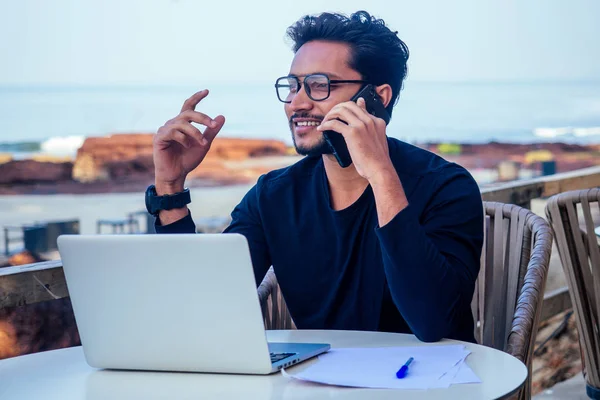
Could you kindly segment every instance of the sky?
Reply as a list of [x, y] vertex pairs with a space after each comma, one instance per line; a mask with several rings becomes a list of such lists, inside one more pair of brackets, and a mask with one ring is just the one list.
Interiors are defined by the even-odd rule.
[[362, 9], [384, 19], [391, 29], [397, 30], [410, 49], [409, 78], [415, 81], [600, 81], [600, 0], [413, 0], [335, 0], [257, 0], [253, 1], [211, 0], [0, 0], [0, 85], [183, 85], [207, 82], [269, 82], [287, 73], [293, 55], [285, 36], [285, 29], [303, 15], [329, 11], [349, 13]]

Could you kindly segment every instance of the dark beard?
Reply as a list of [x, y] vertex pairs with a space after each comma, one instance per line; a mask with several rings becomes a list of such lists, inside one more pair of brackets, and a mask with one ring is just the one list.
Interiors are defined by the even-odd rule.
[[292, 133], [292, 138], [295, 149], [298, 154], [311, 157], [317, 157], [328, 154], [332, 154], [332, 150], [325, 140], [321, 136], [319, 143], [311, 147], [302, 147], [297, 145], [295, 139], [293, 132]]
[[295, 118], [312, 118], [322, 120], [324, 116], [315, 115], [311, 115], [307, 113], [300, 114], [295, 114], [290, 118], [289, 123], [292, 139], [296, 152], [301, 155], [313, 157], [319, 157], [323, 155], [329, 154], [333, 154], [332, 150], [322, 136], [318, 144], [314, 146], [310, 147], [299, 147], [296, 142], [295, 137], [293, 130], [293, 124], [292, 120]]

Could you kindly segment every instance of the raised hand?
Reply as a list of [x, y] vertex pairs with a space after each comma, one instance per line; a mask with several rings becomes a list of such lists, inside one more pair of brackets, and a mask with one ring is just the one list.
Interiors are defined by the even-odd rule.
[[[208, 152], [212, 142], [225, 123], [225, 119], [221, 114], [213, 119], [206, 115], [195, 110], [200, 101], [210, 93], [206, 89], [196, 93], [186, 100], [181, 109], [180, 114], [165, 123], [158, 131], [154, 137], [153, 144], [153, 154], [155, 170], [155, 178], [156, 190], [159, 195], [176, 193], [183, 190], [186, 176], [200, 164]], [[193, 126], [192, 121], [205, 126], [204, 132]]]

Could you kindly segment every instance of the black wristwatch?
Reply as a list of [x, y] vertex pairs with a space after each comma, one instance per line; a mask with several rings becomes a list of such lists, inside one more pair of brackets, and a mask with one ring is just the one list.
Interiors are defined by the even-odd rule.
[[188, 188], [185, 188], [183, 192], [168, 195], [158, 196], [156, 190], [155, 185], [151, 185], [146, 189], [145, 196], [145, 202], [147, 211], [156, 218], [161, 210], [169, 210], [183, 207], [191, 202], [191, 196]]

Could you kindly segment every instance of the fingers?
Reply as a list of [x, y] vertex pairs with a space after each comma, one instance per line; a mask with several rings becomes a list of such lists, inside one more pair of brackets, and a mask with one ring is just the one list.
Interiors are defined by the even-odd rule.
[[320, 131], [332, 130], [341, 134], [345, 137], [351, 133], [352, 127], [345, 123], [336, 119], [332, 119], [334, 120], [329, 120], [322, 123], [316, 128]]
[[191, 110], [187, 110], [179, 114], [180, 115], [174, 119], [177, 120], [183, 120], [187, 122], [195, 122], [203, 125], [207, 127], [212, 127], [216, 126], [216, 122], [207, 115], [200, 112], [195, 111]]
[[213, 120], [216, 124], [212, 125], [205, 130], [203, 135], [208, 144], [212, 143], [213, 140], [219, 132], [223, 126], [225, 122], [225, 117], [221, 115], [219, 115]]
[[191, 145], [190, 140], [189, 140], [187, 135], [180, 131], [171, 130], [161, 137], [162, 142], [166, 143], [167, 145], [172, 142], [176, 142], [183, 146], [186, 149], [191, 147]]
[[369, 128], [374, 126], [374, 116], [367, 112], [365, 99], [361, 97], [354, 103], [350, 102], [340, 105], [351, 112], [361, 121]]
[[[355, 110], [353, 110], [349, 107], [344, 106], [340, 104], [334, 107], [325, 117], [324, 122], [327, 122], [332, 120], [339, 119], [347, 124], [348, 126], [358, 128], [364, 128], [366, 124], [365, 123], [358, 114]], [[325, 125], [321, 122], [321, 126]], [[353, 104], [356, 108], [356, 104], [352, 103]]]
[[206, 89], [203, 90], [198, 92], [193, 95], [185, 101], [181, 109], [182, 113], [189, 110], [194, 111], [198, 103], [208, 95], [209, 91]]
[[176, 131], [182, 132], [192, 140], [197, 142], [198, 144], [203, 145], [209, 144], [208, 143], [203, 134], [196, 128], [190, 124], [186, 122], [179, 122], [181, 123], [173, 124], [170, 128], [171, 130]]
[[326, 120], [338, 118], [352, 126], [361, 130], [365, 129], [370, 131], [377, 128], [378, 124], [377, 123], [379, 118], [376, 117], [367, 112], [365, 102], [363, 98], [359, 98], [357, 103], [351, 102], [347, 102], [336, 105], [326, 116]]
[[366, 123], [371, 124], [366, 119], [372, 120], [376, 128], [381, 128], [387, 126], [387, 125], [383, 119], [376, 116], [367, 111], [366, 102], [362, 97], [357, 100], [356, 105], [365, 112], [360, 112], [356, 114]]
[[[186, 100], [183, 105], [179, 115], [166, 123], [159, 131], [160, 137], [160, 141], [165, 142], [174, 141], [187, 148], [191, 147], [196, 142], [203, 146], [210, 145], [225, 123], [225, 117], [219, 116], [214, 119], [203, 113], [194, 110], [197, 104], [208, 95], [208, 90], [205, 89], [196, 93]], [[203, 133], [190, 123], [192, 122], [204, 125], [206, 128]]]
[[172, 121], [160, 128], [157, 133], [155, 140], [164, 146], [173, 141], [178, 143], [187, 148], [188, 148], [195, 144], [204, 145], [208, 144], [200, 131], [189, 123], [184, 121]]

